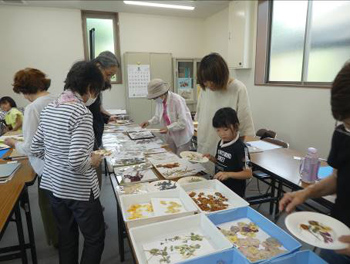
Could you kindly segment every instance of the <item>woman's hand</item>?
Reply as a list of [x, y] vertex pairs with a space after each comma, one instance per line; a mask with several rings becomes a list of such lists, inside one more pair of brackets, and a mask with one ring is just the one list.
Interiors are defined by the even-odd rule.
[[141, 129], [142, 128], [146, 128], [145, 127], [149, 126], [149, 122], [147, 121], [143, 122], [140, 124]]
[[306, 191], [307, 190], [301, 190], [299, 191], [286, 193], [280, 201], [279, 204], [279, 210], [281, 211], [285, 210], [287, 213], [291, 213], [296, 207], [297, 206], [303, 203], [308, 199], [308, 195]]
[[341, 236], [339, 239], [340, 242], [347, 243], [348, 245], [348, 247], [342, 250], [335, 251], [339, 254], [350, 256], [350, 236]]
[[91, 156], [91, 166], [95, 168], [97, 168], [100, 164], [103, 156], [99, 154], [92, 153]]
[[165, 128], [161, 128], [159, 131], [159, 133], [164, 134], [168, 133], [168, 131], [169, 131], [167, 127], [163, 127]]
[[15, 148], [15, 143], [16, 145], [17, 141], [11, 138], [7, 138], [4, 140], [4, 144], [5, 144], [11, 147], [11, 148]]
[[229, 178], [230, 178], [229, 173], [227, 172], [218, 172], [214, 177], [214, 179], [219, 179], [217, 180], [223, 181]]
[[108, 121], [110, 122], [114, 122], [118, 120], [118, 117], [114, 115], [110, 116]]

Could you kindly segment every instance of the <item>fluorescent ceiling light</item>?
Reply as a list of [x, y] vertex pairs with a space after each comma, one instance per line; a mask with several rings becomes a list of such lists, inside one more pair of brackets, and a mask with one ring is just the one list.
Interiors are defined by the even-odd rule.
[[194, 10], [196, 8], [192, 6], [175, 5], [167, 4], [155, 3], [140, 1], [122, 1], [126, 4], [133, 5], [145, 6], [152, 7], [168, 8], [175, 9], [190, 10]]

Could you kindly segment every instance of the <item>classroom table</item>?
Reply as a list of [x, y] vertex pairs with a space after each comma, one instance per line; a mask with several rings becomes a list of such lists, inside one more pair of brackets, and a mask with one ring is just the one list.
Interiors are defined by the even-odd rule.
[[[300, 174], [299, 175], [300, 160], [293, 158], [296, 157], [304, 157], [306, 154], [295, 150], [287, 148], [277, 148], [279, 149], [267, 150], [262, 152], [254, 153], [250, 154], [253, 168], [260, 170], [271, 176], [276, 181], [277, 185], [277, 194], [276, 199], [275, 212], [278, 213], [278, 202], [281, 197], [283, 193], [283, 185], [293, 190], [299, 190], [305, 188], [310, 185], [301, 181]], [[335, 195], [331, 195], [316, 199], [312, 199], [328, 209], [331, 209], [335, 201]], [[325, 166], [325, 163], [321, 164]]]
[[[31, 249], [32, 263], [37, 263], [37, 259], [33, 227], [28, 192], [27, 187], [35, 183], [36, 175], [27, 159], [17, 161], [21, 163], [21, 167], [16, 171], [14, 177], [8, 182], [4, 184], [0, 184], [0, 241], [10, 221], [15, 221], [17, 229], [17, 233], [19, 241], [19, 245], [6, 247], [7, 248], [0, 248], [0, 261], [13, 260], [11, 259], [21, 258], [23, 263], [28, 263], [26, 251], [27, 249]], [[29, 243], [25, 243], [20, 208], [24, 207], [29, 239]], [[7, 156], [11, 154], [11, 150], [5, 155]], [[0, 163], [4, 163], [7, 161], [0, 160]]]

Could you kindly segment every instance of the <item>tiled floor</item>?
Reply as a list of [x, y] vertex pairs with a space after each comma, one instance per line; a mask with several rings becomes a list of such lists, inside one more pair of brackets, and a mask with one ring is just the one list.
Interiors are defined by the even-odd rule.
[[[105, 248], [103, 254], [101, 263], [105, 264], [116, 263], [120, 263], [118, 250], [117, 233], [117, 223], [116, 202], [109, 179], [105, 176], [103, 183], [101, 198], [101, 202], [105, 208], [104, 214], [106, 223], [108, 226], [106, 233]], [[38, 264], [51, 264], [58, 263], [58, 251], [52, 247], [48, 246], [45, 240], [45, 236], [41, 220], [37, 197], [37, 183], [29, 188], [29, 192], [35, 236], [38, 259]], [[8, 246], [17, 243], [17, 236], [14, 222], [10, 223], [0, 243], [0, 247]], [[247, 192], [247, 196], [256, 195], [258, 190], [255, 178], [248, 187]], [[124, 264], [132, 264], [133, 262], [132, 256], [127, 242], [125, 240], [126, 249], [125, 260]], [[259, 211], [266, 216], [269, 217], [267, 204], [260, 206]], [[285, 229], [284, 220], [284, 215], [282, 215], [277, 223], [280, 226]], [[5, 264], [14, 264], [21, 263], [20, 259], [11, 261], [3, 262]], [[264, 191], [266, 187], [260, 184], [260, 191]], [[31, 260], [30, 254], [28, 249], [28, 258]], [[303, 246], [304, 249], [311, 249], [307, 246]], [[82, 247], [82, 238], [81, 240], [80, 247]]]

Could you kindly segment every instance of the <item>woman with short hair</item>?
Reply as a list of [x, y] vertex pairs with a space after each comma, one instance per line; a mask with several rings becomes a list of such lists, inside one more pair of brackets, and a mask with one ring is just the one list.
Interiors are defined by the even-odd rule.
[[246, 87], [242, 82], [236, 79], [230, 78], [229, 70], [226, 61], [217, 53], [211, 53], [203, 58], [200, 63], [197, 74], [198, 82], [202, 89], [200, 93], [199, 100], [197, 106], [197, 111], [196, 118], [198, 122], [198, 152], [214, 155], [216, 150], [216, 145], [219, 140], [219, 138], [215, 130], [212, 126], [212, 119], [218, 109], [225, 107], [232, 107], [237, 113], [240, 124], [239, 131], [240, 137], [255, 135], [254, 125], [253, 123], [248, 94]]
[[103, 87], [104, 80], [101, 72], [94, 63], [81, 61], [74, 64], [70, 70], [65, 81], [65, 91], [42, 111], [38, 128], [33, 140], [31, 150], [32, 154], [45, 160], [40, 188], [47, 191], [58, 229], [59, 235], [59, 258], [61, 264], [78, 264], [79, 252], [79, 229], [84, 237], [84, 246], [80, 263], [87, 264], [99, 264], [104, 247], [105, 227], [101, 204], [99, 199], [100, 193], [95, 168], [101, 163], [101, 156], [93, 153], [94, 138], [92, 113], [86, 108], [93, 103]]
[[[17, 72], [14, 77], [13, 90], [15, 93], [22, 94], [31, 103], [25, 107], [22, 127], [24, 140], [23, 142], [8, 138], [4, 142], [11, 147], [16, 149], [20, 154], [28, 156], [32, 167], [39, 177], [38, 186], [40, 185], [40, 178], [42, 174], [44, 166], [44, 161], [30, 154], [30, 150], [33, 138], [38, 127], [40, 118], [41, 111], [51, 102], [57, 97], [47, 91], [52, 81], [40, 70], [33, 68], [26, 68]], [[48, 245], [58, 246], [57, 230], [54, 221], [53, 215], [46, 195], [39, 187], [38, 190], [38, 200], [45, 232]]]

